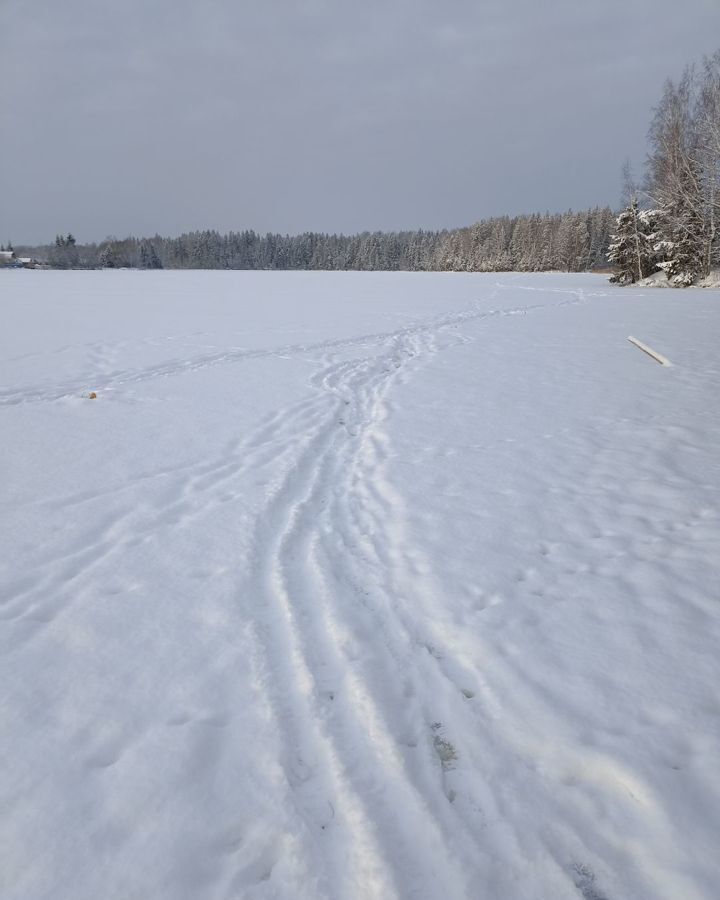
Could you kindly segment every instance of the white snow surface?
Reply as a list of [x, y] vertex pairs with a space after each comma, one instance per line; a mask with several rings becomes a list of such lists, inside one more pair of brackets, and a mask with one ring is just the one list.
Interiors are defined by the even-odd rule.
[[675, 287], [668, 278], [668, 273], [664, 270], [659, 270], [652, 273], [648, 276], [634, 283], [630, 286], [634, 288], [671, 288]]
[[[677, 288], [677, 286], [670, 281], [667, 274], [664, 270], [660, 270], [635, 283], [631, 287], [648, 288]], [[720, 270], [712, 270], [709, 275], [699, 280], [696, 285], [698, 287], [716, 290], [720, 290]]]
[[709, 288], [717, 290], [720, 290], [720, 269], [713, 269], [706, 278], [702, 279], [699, 283], [699, 287]]
[[[0, 570], [0, 896], [5, 900], [207, 900], [211, 898], [499, 900], [711, 900], [720, 891], [720, 548], [719, 291], [622, 290], [598, 276], [215, 272], [18, 272], [0, 273], [0, 373], [2, 564]], [[665, 369], [626, 341], [633, 333], [673, 362]]]

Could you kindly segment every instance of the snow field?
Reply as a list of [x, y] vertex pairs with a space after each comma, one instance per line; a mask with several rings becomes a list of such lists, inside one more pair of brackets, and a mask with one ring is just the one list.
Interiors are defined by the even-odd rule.
[[[0, 894], [9, 898], [180, 897], [377, 898], [711, 898], [720, 875], [714, 851], [720, 824], [717, 567], [720, 544], [716, 353], [719, 292], [613, 289], [597, 276], [120, 272], [21, 272], [3, 274], [2, 386], [4, 555], [0, 571], [3, 701]], [[632, 332], [670, 358], [674, 368], [664, 369], [625, 341]]]

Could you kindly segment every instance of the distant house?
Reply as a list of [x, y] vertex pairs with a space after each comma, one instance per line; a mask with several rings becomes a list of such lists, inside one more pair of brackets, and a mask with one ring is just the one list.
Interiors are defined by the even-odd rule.
[[0, 268], [39, 268], [43, 266], [37, 259], [30, 257], [17, 257], [13, 250], [3, 250], [0, 250]]

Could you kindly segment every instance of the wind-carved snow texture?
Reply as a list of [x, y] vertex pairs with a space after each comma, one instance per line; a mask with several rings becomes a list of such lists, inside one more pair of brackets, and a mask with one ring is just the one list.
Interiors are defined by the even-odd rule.
[[[720, 378], [711, 353], [718, 295], [614, 291], [594, 276], [395, 276], [179, 273], [18, 273], [6, 275], [18, 346], [3, 353], [9, 378], [0, 395], [7, 488], [0, 621], [6, 701], [2, 735], [0, 893], [7, 898], [176, 897], [331, 898], [710, 898], [720, 875], [712, 848], [718, 823], [717, 613], [713, 574], [718, 555], [716, 422], [707, 412]], [[677, 363], [671, 373], [653, 366], [624, 340], [631, 330], [663, 349]], [[75, 329], [45, 331], [37, 323], [62, 301]], [[95, 320], [78, 315], [92, 296]], [[115, 296], [104, 316], [100, 290]]]

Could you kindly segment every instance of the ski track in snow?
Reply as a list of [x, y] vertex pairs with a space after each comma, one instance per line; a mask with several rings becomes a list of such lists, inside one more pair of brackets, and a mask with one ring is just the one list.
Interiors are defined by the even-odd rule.
[[[561, 294], [558, 301], [491, 310], [478, 306], [384, 333], [269, 349], [210, 352], [136, 369], [110, 369], [108, 346], [98, 345], [93, 371], [59, 385], [35, 384], [0, 392], [0, 406], [53, 402], [77, 396], [89, 386], [100, 392], [120, 391], [149, 381], [262, 358], [306, 358], [313, 366], [310, 395], [269, 415], [252, 433], [229, 444], [214, 460], [144, 473], [142, 479], [166, 484], [165, 502], [123, 506], [80, 548], [59, 556], [40, 553], [35, 570], [8, 587], [0, 607], [0, 620], [23, 620], [26, 641], [78, 602], [97, 569], [162, 529], [188, 523], [236, 497], [238, 480], [251, 471], [273, 473], [264, 505], [256, 517], [251, 551], [238, 592], [256, 598], [253, 673], [280, 738], [280, 765], [292, 807], [293, 827], [314, 881], [310, 896], [339, 900], [358, 898], [475, 898], [489, 862], [501, 852], [484, 830], [491, 818], [502, 818], [502, 799], [491, 795], [484, 782], [480, 758], [473, 778], [455, 770], [468, 717], [481, 731], [500, 707], [473, 660], [465, 657], [457, 624], [433, 616], [433, 595], [440, 592], [429, 561], [407, 535], [404, 501], [387, 476], [389, 440], [385, 427], [393, 385], [411, 382], [414, 373], [448, 347], [478, 339], [471, 326], [498, 318], [534, 314], [604, 296], [581, 290], [564, 291], [520, 285], [512, 288]], [[248, 866], [228, 876], [226, 896], [276, 897], [267, 880], [276, 860], [263, 849], [255, 885], [247, 885]], [[609, 900], [581, 859], [574, 872], [559, 858], [556, 872], [579, 897]], [[97, 502], [105, 495], [92, 491], [37, 501], [60, 511]], [[632, 777], [598, 762], [598, 777], [633, 784]], [[111, 490], [117, 501], [141, 480]], [[522, 843], [507, 822], [502, 839]], [[489, 740], [503, 748], [501, 726]], [[463, 797], [456, 796], [459, 774], [463, 774]], [[498, 284], [483, 306], [508, 285]]]
[[[253, 579], [247, 587], [266, 596], [274, 611], [258, 635], [266, 656], [262, 664], [270, 700], [287, 732], [283, 744], [290, 752], [283, 766], [297, 802], [298, 814], [310, 834], [328, 829], [327, 839], [342, 845], [329, 854], [323, 846], [313, 868], [323, 872], [324, 859], [343, 859], [351, 871], [325, 872], [327, 897], [356, 896], [353, 885], [364, 884], [369, 896], [396, 896], [402, 887], [408, 896], [436, 896], [444, 887], [461, 897], [469, 887], [459, 882], [453, 856], [457, 851], [443, 827], [445, 797], [439, 787], [437, 760], [428, 753], [421, 771], [415, 772], [391, 736], [402, 721], [410, 749], [430, 735], [429, 711], [422, 710], [422, 686], [413, 662], [419, 646], [396, 607], [383, 575], [388, 558], [404, 551], [393, 539], [393, 518], [399, 515], [391, 493], [379, 479], [378, 448], [382, 441], [383, 398], [395, 378], [402, 377], [415, 361], [434, 351], [434, 330], [417, 329], [386, 339], [387, 349], [374, 357], [330, 365], [312, 379], [335, 399], [329, 413], [308, 424], [306, 444], [260, 520]], [[382, 644], [367, 655], [368, 638], [381, 633]], [[427, 722], [428, 735], [417, 734], [417, 722]], [[375, 498], [366, 486], [373, 478]], [[348, 603], [348, 585], [355, 594]]]
[[[585, 301], [583, 291], [571, 291], [558, 302], [489, 310], [476, 307], [385, 333], [268, 350], [211, 353], [136, 370], [104, 372], [100, 353], [96, 372], [56, 387], [32, 386], [0, 394], [0, 405], [51, 402], [77, 395], [88, 383], [103, 393], [152, 380], [265, 357], [308, 356], [319, 366], [312, 378], [313, 396], [272, 414], [259, 428], [215, 460], [179, 470], [163, 470], [144, 477], [175, 482], [174, 499], [163, 507], [139, 511], [133, 506], [108, 521], [80, 550], [41, 560], [33, 573], [5, 591], [0, 620], [23, 619], [26, 641], [84, 596], [81, 589], [112, 555], [118, 557], [162, 528], [185, 523], [232, 496], [231, 485], [244, 472], [282, 465], [286, 473], [257, 518], [254, 553], [243, 590], [263, 599], [256, 628], [258, 677], [282, 735], [283, 768], [320, 896], [336, 899], [357, 897], [357, 884], [371, 897], [472, 897], [470, 874], [476, 869], [478, 816], [465, 813], [467, 830], [459, 837], [452, 800], [438, 748], [453, 746], [436, 733], [438, 711], [427, 707], [427, 679], [444, 682], [440, 692], [454, 691], [461, 707], [478, 689], [471, 674], [456, 663], [449, 667], [441, 633], [413, 614], [412, 574], [427, 580], [427, 568], [403, 540], [402, 502], [383, 474], [385, 398], [395, 380], [405, 378], [438, 351], [438, 337], [452, 343], [473, 340], [461, 326]], [[98, 500], [102, 495], [91, 492], [47, 501], [60, 510]]]

